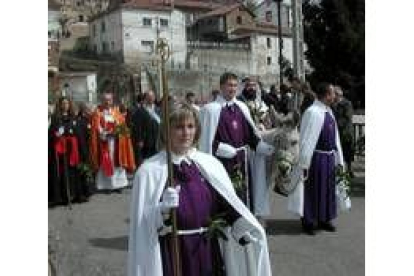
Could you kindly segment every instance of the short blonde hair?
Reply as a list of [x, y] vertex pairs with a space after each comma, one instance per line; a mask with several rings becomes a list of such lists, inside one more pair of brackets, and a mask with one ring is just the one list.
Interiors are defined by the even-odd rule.
[[[186, 120], [190, 119], [194, 119], [196, 129], [195, 138], [194, 136], [193, 146], [198, 144], [199, 139], [201, 134], [201, 125], [198, 116], [198, 112], [190, 105], [186, 103], [175, 103], [170, 105], [169, 110], [169, 118], [170, 126], [173, 127]], [[165, 122], [161, 121], [160, 138], [161, 146], [165, 146], [166, 137], [165, 136], [165, 128], [166, 130]]]

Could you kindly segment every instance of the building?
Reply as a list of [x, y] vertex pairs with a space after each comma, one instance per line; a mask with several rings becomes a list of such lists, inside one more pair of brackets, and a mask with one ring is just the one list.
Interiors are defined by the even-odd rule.
[[48, 82], [49, 98], [51, 101], [54, 99], [57, 92], [59, 88], [58, 85], [58, 79], [57, 77], [59, 69], [59, 50], [60, 52], [59, 42], [61, 35], [60, 15], [60, 11], [61, 5], [54, 0], [49, 0], [48, 3]]
[[60, 4], [53, 0], [49, 0], [48, 3], [48, 62], [49, 70], [56, 71], [58, 67], [59, 45], [59, 40], [61, 36], [60, 13]]
[[[278, 14], [277, 3], [272, 0], [265, 0], [256, 7], [255, 12], [258, 21], [263, 22], [270, 23], [278, 26]], [[292, 28], [293, 24], [292, 17], [292, 13], [291, 0], [283, 0], [281, 4], [281, 26], [284, 28]]]
[[60, 3], [62, 8], [62, 12], [68, 17], [69, 23], [82, 22], [87, 22], [90, 17], [101, 12], [105, 10], [109, 7], [111, 0], [54, 0]]
[[93, 103], [97, 103], [97, 82], [96, 78], [97, 76], [96, 72], [60, 72], [59, 77], [59, 86], [62, 96], [66, 96], [72, 99], [74, 103], [84, 102]]
[[156, 44], [157, 38], [165, 38], [169, 43], [171, 52], [171, 56], [169, 60], [169, 66], [173, 68], [180, 68], [184, 66], [187, 48], [186, 43], [185, 15], [182, 11], [175, 9], [170, 5], [159, 4], [153, 1], [147, 0], [136, 0], [114, 5], [105, 12], [93, 18], [90, 23], [90, 46], [98, 55], [110, 55], [115, 57], [120, 61], [129, 64], [138, 66], [153, 63], [156, 59]]
[[[170, 45], [171, 53], [167, 66], [169, 81], [169, 88], [178, 96], [189, 90], [207, 96], [213, 88], [217, 88], [219, 76], [225, 71], [230, 70], [242, 77], [248, 75], [258, 76], [266, 87], [278, 82], [279, 69], [278, 62], [278, 50], [279, 44], [277, 27], [274, 23], [258, 22], [255, 14], [238, 1], [230, 0], [226, 1], [154, 0], [130, 0], [124, 1], [111, 2], [107, 10], [101, 14], [91, 17], [89, 27], [89, 47], [99, 55], [111, 57], [121, 63], [129, 66], [140, 81], [140, 92], [150, 87], [156, 89], [158, 77], [157, 65], [158, 61], [155, 48], [158, 37], [166, 38]], [[292, 62], [292, 41], [290, 28], [282, 27], [282, 35], [284, 39], [283, 55], [288, 61]]]
[[[191, 44], [192, 54], [192, 65], [203, 68], [207, 71], [224, 71], [231, 68], [237, 73], [241, 75], [251, 75], [258, 76], [265, 83], [270, 84], [276, 82], [279, 71], [278, 61], [279, 46], [278, 31], [277, 26], [271, 23], [257, 22], [255, 15], [241, 3], [231, 5], [222, 7], [207, 13], [199, 17], [193, 26], [196, 40]], [[293, 58], [292, 47], [292, 38], [290, 28], [282, 27], [283, 47], [283, 54], [285, 59], [291, 62]]]

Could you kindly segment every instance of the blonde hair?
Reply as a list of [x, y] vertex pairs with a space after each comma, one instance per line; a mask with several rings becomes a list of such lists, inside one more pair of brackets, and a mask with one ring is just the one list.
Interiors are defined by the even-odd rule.
[[[170, 126], [173, 127], [184, 121], [189, 119], [193, 119], [195, 123], [196, 129], [195, 137], [194, 138], [193, 145], [197, 144], [201, 134], [201, 125], [198, 116], [198, 112], [190, 105], [186, 103], [175, 103], [170, 105], [169, 109], [170, 115], [169, 113], [169, 118]], [[161, 119], [160, 132], [160, 142], [162, 146], [165, 146], [165, 123]]]

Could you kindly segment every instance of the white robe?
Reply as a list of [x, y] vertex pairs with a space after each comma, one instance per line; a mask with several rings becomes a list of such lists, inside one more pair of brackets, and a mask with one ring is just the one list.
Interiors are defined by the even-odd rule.
[[[249, 151], [249, 155], [248, 157], [251, 170], [253, 198], [255, 215], [262, 216], [270, 215], [269, 190], [269, 186], [266, 180], [266, 169], [265, 156], [257, 154], [253, 151]], [[202, 128], [199, 145], [200, 150], [207, 153], [212, 154], [213, 141], [215, 136], [219, 121], [221, 111], [227, 101], [220, 95], [216, 100], [204, 106], [200, 111], [200, 121]], [[240, 108], [244, 116], [253, 129], [256, 135], [261, 139], [261, 136], [253, 122], [248, 107], [242, 102], [234, 98], [234, 103]]]
[[[98, 190], [113, 190], [123, 188], [128, 185], [127, 175], [125, 169], [121, 167], [114, 167], [114, 174], [109, 177], [104, 174], [102, 167], [101, 167], [98, 172], [96, 176], [96, 184]], [[112, 164], [114, 164], [115, 156], [114, 157], [115, 151], [115, 138], [111, 137], [107, 137], [108, 141], [109, 152]], [[104, 112], [104, 119], [112, 122], [116, 119], [106, 110]], [[103, 130], [100, 126], [99, 131], [100, 135]]]
[[[319, 100], [316, 100], [305, 112], [302, 117], [300, 128], [299, 148], [299, 162], [294, 168], [293, 175], [291, 179], [293, 185], [297, 183], [295, 190], [288, 196], [288, 210], [302, 217], [303, 216], [304, 202], [304, 191], [303, 170], [311, 168], [310, 167], [314, 151], [324, 124], [325, 112], [327, 112], [335, 119], [331, 108], [327, 106]], [[336, 142], [337, 151], [335, 160], [337, 164], [344, 165], [343, 155], [336, 121], [335, 120]]]
[[[167, 179], [167, 173], [166, 152], [162, 151], [144, 162], [135, 175], [132, 195], [128, 257], [128, 276], [163, 276], [162, 261], [157, 229], [159, 225], [158, 205]], [[222, 164], [215, 158], [210, 155], [200, 152], [194, 149], [187, 155], [189, 159], [193, 160], [200, 170], [201, 174], [207, 179], [212, 186], [244, 219], [244, 229], [249, 231], [258, 241], [248, 247], [252, 250], [256, 260], [255, 269], [256, 275], [265, 276], [272, 276], [267, 243], [265, 231], [236, 194], [226, 171]], [[245, 256], [243, 247], [238, 244], [230, 234], [228, 242], [222, 241], [223, 258], [226, 266], [227, 276], [248, 276], [244, 270]], [[234, 229], [225, 229], [230, 233]]]

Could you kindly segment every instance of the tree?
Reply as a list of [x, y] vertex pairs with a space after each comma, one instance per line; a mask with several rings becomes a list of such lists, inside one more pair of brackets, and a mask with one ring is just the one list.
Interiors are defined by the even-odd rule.
[[254, 0], [246, 0], [248, 1], [243, 1], [243, 3], [248, 10], [254, 14], [256, 9], [256, 4]]
[[[365, 0], [324, 0], [318, 1], [308, 0], [304, 0], [303, 4], [304, 26], [304, 38], [308, 49], [305, 54], [311, 66], [314, 70], [309, 78], [312, 84], [322, 81], [329, 81], [340, 85], [346, 90], [351, 91], [351, 98], [357, 99], [362, 99], [364, 91], [363, 86], [365, 66]], [[358, 92], [355, 87], [362, 87]]]

